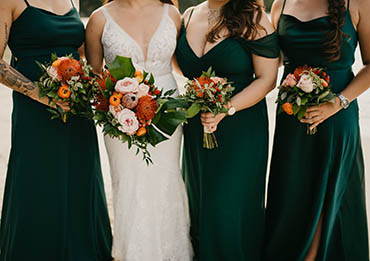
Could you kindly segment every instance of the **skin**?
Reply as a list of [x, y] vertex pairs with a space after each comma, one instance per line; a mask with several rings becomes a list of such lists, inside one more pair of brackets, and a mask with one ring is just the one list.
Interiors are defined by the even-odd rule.
[[[370, 40], [370, 22], [365, 13], [370, 9], [370, 2], [365, 0], [350, 0], [350, 12], [353, 24], [358, 34], [363, 65], [361, 70], [342, 92], [342, 95], [352, 101], [369, 88], [370, 84], [370, 46], [367, 44]], [[328, 5], [328, 1], [316, 0], [307, 1], [303, 0], [292, 0], [287, 2], [283, 13], [293, 15], [302, 21], [306, 21], [327, 15]], [[308, 108], [304, 118], [301, 122], [311, 124], [311, 129], [316, 127], [327, 119], [334, 115], [342, 109], [339, 99], [336, 97], [336, 102], [323, 104], [319, 106], [313, 106]], [[315, 260], [318, 250], [321, 235], [322, 217], [320, 217], [316, 232], [310, 249], [305, 259], [307, 261]], [[271, 13], [272, 22], [275, 28], [277, 27], [283, 4], [283, 0], [276, 0], [273, 5]]]
[[[255, 70], [256, 80], [252, 82], [249, 86], [239, 93], [232, 97], [231, 101], [231, 105], [238, 111], [251, 107], [261, 101], [275, 86], [276, 82], [279, 59], [272, 59], [266, 58], [252, 54], [253, 63]], [[209, 29], [208, 20], [208, 14], [209, 8], [220, 8], [225, 5], [228, 1], [218, 0], [209, 0], [195, 7], [191, 20], [187, 28], [187, 39], [192, 49], [197, 56], [201, 57], [213, 48], [223, 40], [228, 37], [228, 32], [226, 28], [221, 31], [219, 40], [218, 38], [215, 43], [211, 43], [206, 40], [206, 36]], [[218, 125], [226, 116], [226, 114], [222, 113], [215, 116], [211, 113], [201, 113], [201, 120], [204, 127], [213, 132], [216, 131]], [[266, 30], [258, 30], [255, 40], [275, 31], [269, 20], [267, 16], [264, 12], [260, 23]], [[184, 14], [184, 22], [187, 23], [192, 8], [189, 8]]]
[[[45, 105], [49, 105], [49, 101], [47, 97], [40, 99], [38, 94], [39, 90], [32, 82], [12, 67], [5, 61], [3, 59], [4, 53], [9, 39], [9, 35], [12, 24], [23, 12], [28, 7], [23, 0], [3, 0], [0, 9], [0, 59], [0, 83], [37, 101]], [[61, 1], [57, 0], [30, 0], [30, 4], [35, 7], [44, 9], [59, 14], [63, 14], [69, 11], [71, 7], [71, 4], [69, 0], [65, 0]], [[68, 104], [60, 102], [59, 104], [65, 111], [69, 110]], [[76, 0], [76, 7], [78, 7], [78, 1]]]
[[[116, 23], [120, 26], [139, 44], [143, 51], [146, 61], [147, 53], [147, 49], [150, 41], [157, 29], [162, 18], [163, 10], [163, 4], [158, 0], [115, 0], [105, 6], [105, 7]], [[101, 8], [95, 11], [90, 18], [86, 30], [86, 43], [85, 43], [87, 59], [92, 66], [95, 72], [99, 74], [102, 72], [104, 55], [101, 40], [106, 20]], [[177, 8], [171, 5], [169, 9], [169, 15], [173, 20], [179, 34], [181, 26], [181, 17]]]

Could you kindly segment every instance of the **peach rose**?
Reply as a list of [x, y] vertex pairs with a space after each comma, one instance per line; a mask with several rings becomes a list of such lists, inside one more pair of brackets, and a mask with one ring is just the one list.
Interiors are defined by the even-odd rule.
[[136, 78], [132, 78], [126, 77], [124, 79], [117, 81], [116, 86], [115, 84], [115, 89], [117, 92], [124, 93], [137, 92], [139, 83], [137, 79]]
[[142, 83], [142, 85], [141, 83], [138, 87], [137, 97], [139, 98], [148, 94], [149, 93], [149, 89], [150, 89], [148, 85]]
[[311, 78], [308, 74], [303, 74], [300, 79], [297, 85], [297, 87], [301, 89], [303, 91], [307, 93], [311, 93], [313, 91], [314, 87], [314, 85]]
[[288, 87], [288, 86], [292, 88], [297, 84], [296, 77], [295, 78], [294, 74], [288, 74], [286, 78], [283, 82], [282, 85], [286, 87]]
[[118, 113], [117, 116], [117, 121], [122, 125], [118, 127], [120, 131], [121, 131], [127, 134], [132, 135], [139, 129], [139, 122], [134, 112], [128, 109], [124, 109]]

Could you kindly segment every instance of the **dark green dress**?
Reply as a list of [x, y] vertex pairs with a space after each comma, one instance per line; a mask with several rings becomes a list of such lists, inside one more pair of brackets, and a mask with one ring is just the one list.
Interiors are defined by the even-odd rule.
[[[318, 126], [318, 133], [312, 136], [306, 135], [306, 125], [299, 122], [296, 118], [282, 114], [277, 116], [275, 135], [268, 191], [265, 256], [263, 260], [280, 261], [300, 261], [304, 259], [310, 247], [321, 213], [323, 214], [323, 222], [320, 246], [317, 261], [368, 261], [369, 255], [365, 197], [364, 166], [360, 138], [358, 105], [355, 99], [348, 108], [342, 110]], [[328, 17], [322, 17], [305, 23], [290, 15], [282, 14], [279, 21], [278, 30], [279, 41], [284, 57], [285, 72], [284, 76], [293, 71], [295, 67], [306, 64], [313, 66], [327, 67], [331, 80], [333, 91], [337, 93], [343, 90], [354, 77], [351, 67], [354, 62], [354, 55], [357, 42], [357, 33], [352, 23], [349, 10], [345, 14], [345, 23], [342, 29], [346, 35], [341, 48], [341, 59], [335, 62], [328, 62], [325, 58], [323, 45], [329, 26]]]
[[[65, 125], [59, 120], [50, 120], [51, 114], [47, 111], [45, 106], [17, 92], [13, 92], [13, 106], [11, 140], [11, 149], [6, 182], [0, 232], [0, 261], [111, 261], [111, 233], [104, 192], [96, 132], [93, 122], [72, 116]], [[60, 56], [72, 54], [78, 59], [79, 55], [77, 50], [84, 42], [84, 26], [75, 7], [61, 16], [27, 5], [28, 6], [17, 20], [12, 24], [9, 41], [9, 46], [14, 57], [14, 67], [31, 80], [37, 80], [41, 72], [36, 62], [50, 62], [50, 54], [55, 53]]]
[[[266, 170], [268, 154], [268, 120], [265, 99], [257, 104], [234, 115], [223, 119], [215, 132], [219, 145], [218, 149], [208, 150], [203, 148], [203, 128], [199, 117], [191, 119], [184, 127], [184, 148], [183, 171], [189, 197], [191, 220], [191, 234], [196, 260], [205, 261], [253, 261], [260, 260], [264, 228], [264, 207]], [[200, 58], [196, 56], [187, 41], [184, 27], [180, 36], [176, 53], [178, 62], [185, 76], [189, 78], [197, 77], [211, 66], [219, 77], [227, 77], [236, 88], [234, 94], [240, 92], [254, 80], [254, 71], [252, 59], [252, 54], [270, 58], [275, 58], [279, 56], [279, 51], [276, 32], [258, 40], [250, 41], [240, 38], [235, 39], [229, 38], [225, 39]]]

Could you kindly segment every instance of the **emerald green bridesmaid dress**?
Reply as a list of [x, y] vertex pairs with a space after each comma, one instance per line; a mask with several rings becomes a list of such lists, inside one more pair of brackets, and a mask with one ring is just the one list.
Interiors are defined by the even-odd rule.
[[[13, 105], [11, 139], [11, 151], [8, 167], [0, 231], [0, 261], [111, 261], [111, 234], [102, 177], [96, 132], [93, 122], [79, 117], [70, 117], [66, 125], [59, 120], [51, 120], [47, 107], [17, 92], [13, 92]], [[59, 15], [31, 6], [25, 1], [27, 5], [26, 9], [12, 25], [8, 43], [13, 55], [13, 66], [31, 80], [37, 80], [41, 72], [36, 62], [50, 62], [51, 52], [61, 56], [70, 54], [79, 59], [78, 49], [84, 41], [84, 26], [80, 19], [78, 12], [74, 7], [64, 15]]]
[[[273, 261], [300, 261], [304, 259], [309, 249], [321, 215], [323, 219], [321, 238], [317, 261], [369, 261], [369, 255], [365, 197], [364, 166], [360, 137], [358, 104], [356, 99], [348, 108], [342, 110], [318, 126], [318, 133], [312, 136], [306, 135], [306, 125], [301, 123], [294, 117], [283, 114], [277, 116], [272, 159], [268, 190], [268, 199], [266, 217], [266, 233], [264, 255], [264, 260]], [[295, 66], [306, 65], [326, 67], [330, 76], [333, 91], [338, 94], [355, 78], [351, 67], [354, 62], [354, 55], [358, 39], [357, 33], [352, 23], [348, 8], [345, 13], [345, 23], [342, 29], [345, 34], [341, 48], [341, 56], [338, 61], [330, 62], [325, 58], [323, 42], [325, 42], [327, 31], [331, 29], [327, 16], [304, 22], [293, 16], [282, 13], [278, 25], [278, 38], [284, 56], [285, 76], [294, 71]]]
[[[191, 236], [195, 254], [195, 260], [206, 261], [255, 261], [260, 260], [263, 240], [264, 226], [264, 207], [266, 170], [268, 154], [268, 121], [265, 98], [255, 105], [223, 119], [215, 132], [219, 145], [218, 149], [208, 150], [203, 148], [203, 128], [199, 116], [190, 120], [184, 127], [184, 146], [183, 173], [188, 192], [191, 218]], [[197, 57], [190, 47], [186, 37], [186, 31], [183, 26], [176, 53], [178, 62], [185, 76], [189, 78], [197, 77], [211, 66], [219, 77], [227, 77], [235, 87], [234, 95], [252, 83], [255, 78], [252, 58], [252, 54], [269, 58], [275, 58], [279, 56], [280, 52], [277, 41], [277, 34], [273, 33], [257, 40], [246, 40], [242, 38], [227, 38], [219, 43], [202, 57]]]

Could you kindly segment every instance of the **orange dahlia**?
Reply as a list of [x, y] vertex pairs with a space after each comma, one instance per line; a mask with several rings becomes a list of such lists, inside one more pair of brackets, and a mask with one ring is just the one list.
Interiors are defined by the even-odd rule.
[[289, 115], [292, 115], [293, 113], [293, 107], [291, 103], [287, 102], [282, 105], [282, 109]]
[[80, 62], [74, 59], [64, 59], [63, 61], [62, 59], [57, 68], [58, 70], [58, 74], [64, 83], [65, 82], [69, 80], [74, 76], [78, 76], [83, 74], [82, 70], [82, 66]]
[[95, 106], [96, 110], [101, 111], [107, 112], [109, 109], [109, 101], [99, 92], [97, 96], [94, 101], [93, 105]]
[[136, 114], [138, 118], [141, 122], [147, 122], [154, 118], [155, 115], [158, 108], [158, 105], [155, 99], [150, 96], [147, 96], [147, 95], [140, 98], [136, 107]]

